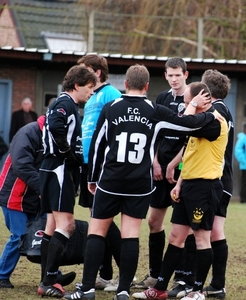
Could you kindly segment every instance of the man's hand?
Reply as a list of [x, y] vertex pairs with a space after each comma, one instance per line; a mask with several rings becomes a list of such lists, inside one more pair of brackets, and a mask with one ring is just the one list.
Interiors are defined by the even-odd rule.
[[197, 103], [197, 108], [199, 108], [203, 109], [207, 107], [207, 105], [211, 103], [211, 98], [209, 93], [204, 93], [203, 95], [204, 89], [202, 89], [199, 93], [199, 94], [195, 96], [192, 100], [192, 101]]
[[180, 197], [179, 199], [180, 191], [180, 187], [177, 183], [176, 186], [171, 190], [170, 194], [173, 201], [178, 203], [179, 201], [180, 203]]
[[155, 156], [153, 163], [153, 178], [156, 182], [157, 181], [163, 180], [163, 175], [161, 166]]
[[225, 120], [223, 116], [219, 113], [218, 112], [214, 112], [215, 119], [217, 119], [220, 123], [224, 121]]
[[70, 147], [69, 151], [66, 152], [64, 156], [65, 156], [66, 160], [66, 165], [70, 170], [76, 166], [80, 166], [82, 163], [82, 157], [81, 155], [81, 160], [79, 160], [79, 159], [72, 151]]
[[88, 189], [90, 192], [90, 193], [94, 195], [97, 187], [95, 183], [88, 183]]

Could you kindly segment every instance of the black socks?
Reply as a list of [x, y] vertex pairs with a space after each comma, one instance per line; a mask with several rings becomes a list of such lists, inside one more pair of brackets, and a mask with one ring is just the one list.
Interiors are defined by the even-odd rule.
[[120, 285], [118, 286], [117, 293], [121, 292], [122, 291], [126, 291], [130, 294], [130, 286], [135, 275], [138, 263], [139, 251], [139, 238], [126, 238], [122, 239], [121, 257], [120, 268]]
[[156, 289], [161, 290], [167, 290], [167, 287], [171, 277], [175, 269], [178, 264], [182, 259], [184, 251], [184, 248], [180, 248], [175, 246], [171, 244], [168, 244], [167, 250], [166, 250], [162, 264], [161, 271], [159, 275], [157, 283], [155, 286]]
[[104, 255], [105, 247], [105, 238], [101, 236], [93, 234], [89, 234], [87, 238], [87, 242], [86, 247], [84, 262], [84, 270], [83, 274], [82, 283], [83, 284], [81, 288], [83, 291], [87, 291], [91, 289], [91, 288], [95, 288], [95, 281], [99, 268], [102, 263]]
[[64, 249], [68, 240], [69, 239], [62, 234], [56, 231], [55, 231], [49, 242], [47, 257], [45, 272], [43, 279], [43, 284], [46, 286], [55, 284], [61, 259], [63, 254]]
[[165, 234], [164, 230], [156, 233], [150, 233], [149, 236], [149, 268], [150, 276], [156, 279], [159, 275], [161, 270], [161, 263], [163, 258], [163, 254], [165, 243]]

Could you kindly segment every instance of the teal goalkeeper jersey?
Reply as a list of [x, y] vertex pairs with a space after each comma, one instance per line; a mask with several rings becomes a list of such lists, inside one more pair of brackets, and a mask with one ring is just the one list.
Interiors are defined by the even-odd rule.
[[101, 110], [105, 104], [122, 96], [121, 95], [120, 91], [115, 88], [111, 85], [107, 83], [95, 90], [93, 95], [89, 99], [84, 108], [84, 115], [82, 123], [82, 141], [83, 151], [84, 163], [88, 164], [88, 155], [90, 147], [92, 135], [93, 135]]

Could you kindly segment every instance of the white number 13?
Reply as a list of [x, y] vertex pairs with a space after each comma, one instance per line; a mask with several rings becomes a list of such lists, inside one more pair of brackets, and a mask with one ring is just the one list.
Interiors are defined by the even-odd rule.
[[[129, 139], [130, 143], [134, 143], [134, 151], [130, 151], [128, 152], [128, 156], [127, 158], [130, 163], [137, 164], [141, 163], [142, 160], [144, 155], [144, 148], [146, 144], [146, 139], [147, 141], [146, 135], [139, 133], [132, 133]], [[122, 132], [121, 134], [116, 136], [116, 141], [120, 142], [119, 143], [118, 151], [117, 156], [117, 161], [120, 162], [125, 162], [126, 157], [126, 153], [127, 139], [128, 133], [126, 132]]]

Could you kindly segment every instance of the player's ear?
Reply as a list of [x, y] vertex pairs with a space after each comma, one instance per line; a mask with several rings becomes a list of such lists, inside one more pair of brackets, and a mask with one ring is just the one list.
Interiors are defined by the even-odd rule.
[[74, 90], [78, 91], [79, 89], [79, 85], [76, 83], [75, 82], [74, 89]]
[[189, 74], [189, 72], [187, 70], [184, 74], [186, 79], [188, 78]]
[[149, 87], [149, 82], [146, 82], [145, 87], [145, 91], [148, 91]]
[[124, 84], [127, 91], [128, 89], [128, 84], [127, 80], [124, 80]]

